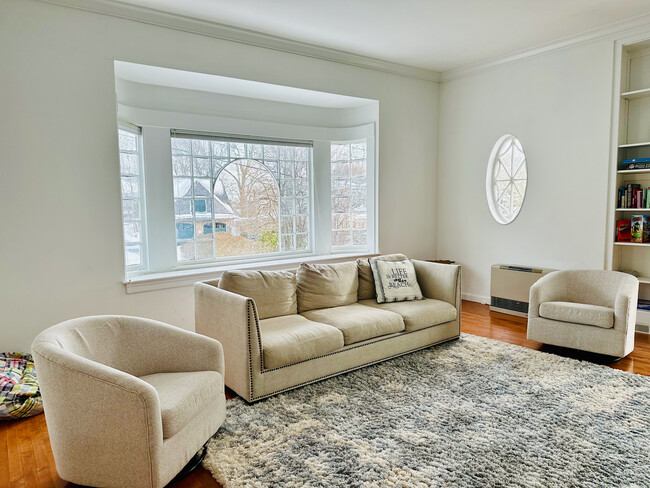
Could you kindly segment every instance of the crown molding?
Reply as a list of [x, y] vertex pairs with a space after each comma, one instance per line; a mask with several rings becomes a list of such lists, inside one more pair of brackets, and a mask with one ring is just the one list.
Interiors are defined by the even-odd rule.
[[609, 24], [573, 35], [525, 49], [466, 66], [445, 71], [440, 74], [440, 83], [468, 76], [484, 71], [524, 59], [584, 44], [602, 39], [616, 40], [624, 36], [630, 35], [646, 29], [650, 38], [650, 13]]
[[165, 12], [160, 10], [128, 4], [114, 0], [36, 0], [44, 3], [135, 21], [147, 24], [249, 45], [262, 48], [344, 64], [404, 76], [435, 82], [440, 81], [440, 72], [401, 64], [339, 50], [296, 41], [280, 37], [187, 16]]

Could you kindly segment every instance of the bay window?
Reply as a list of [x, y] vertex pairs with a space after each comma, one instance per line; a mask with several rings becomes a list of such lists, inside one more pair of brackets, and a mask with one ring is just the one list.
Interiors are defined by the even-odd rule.
[[371, 128], [350, 132], [350, 141], [266, 138], [144, 126], [143, 130], [119, 127], [126, 279], [189, 269], [327, 255], [334, 253], [367, 253], [375, 250], [374, 228], [375, 204], [374, 139]]

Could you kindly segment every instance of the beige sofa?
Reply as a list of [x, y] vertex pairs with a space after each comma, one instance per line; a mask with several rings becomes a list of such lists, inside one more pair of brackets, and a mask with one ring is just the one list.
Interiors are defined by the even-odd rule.
[[[226, 385], [250, 402], [368, 365], [459, 337], [461, 304], [460, 291], [461, 267], [414, 260], [414, 266], [425, 300], [377, 304], [371, 270], [367, 260], [329, 265], [301, 265], [297, 272], [265, 272], [253, 271], [225, 272], [220, 281], [208, 281], [195, 284], [195, 316], [197, 332], [216, 339], [223, 344], [226, 366]], [[401, 254], [383, 259], [400, 259]]]
[[566, 270], [549, 273], [534, 284], [530, 290], [527, 336], [529, 340], [617, 357], [625, 357], [634, 349], [634, 344], [637, 300], [639, 283], [636, 277], [621, 272], [597, 270]]
[[121, 316], [96, 316], [71, 320], [47, 329], [34, 340], [32, 351], [44, 402], [45, 416], [57, 470], [60, 477], [75, 484], [99, 487], [161, 488], [176, 476], [224, 422], [226, 412], [223, 379], [224, 365], [222, 348], [218, 341], [153, 320]]

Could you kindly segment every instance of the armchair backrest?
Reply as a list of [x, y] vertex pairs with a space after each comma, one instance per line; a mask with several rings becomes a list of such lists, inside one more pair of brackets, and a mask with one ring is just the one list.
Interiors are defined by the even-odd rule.
[[552, 272], [537, 282], [543, 287], [550, 286], [555, 288], [554, 300], [588, 304], [614, 308], [618, 292], [621, 286], [628, 282], [632, 277], [624, 273], [607, 270], [565, 270]]
[[[140, 376], [161, 371], [162, 363], [167, 360], [170, 365], [183, 360], [177, 357], [174, 340], [164, 341], [159, 338], [171, 326], [153, 320], [134, 317], [105, 315], [73, 319], [51, 327], [40, 334], [35, 340], [32, 347], [33, 351], [38, 352], [47, 357], [59, 358], [65, 362], [66, 357], [73, 355], [110, 367], [134, 376]], [[150, 347], [155, 342], [155, 348]]]

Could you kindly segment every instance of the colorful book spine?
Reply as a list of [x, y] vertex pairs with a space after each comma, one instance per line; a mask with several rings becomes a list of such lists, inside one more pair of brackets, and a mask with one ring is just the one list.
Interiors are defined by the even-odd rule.
[[642, 189], [640, 184], [628, 184], [625, 186], [618, 188], [616, 199], [617, 208], [626, 209], [650, 209], [650, 187]]

